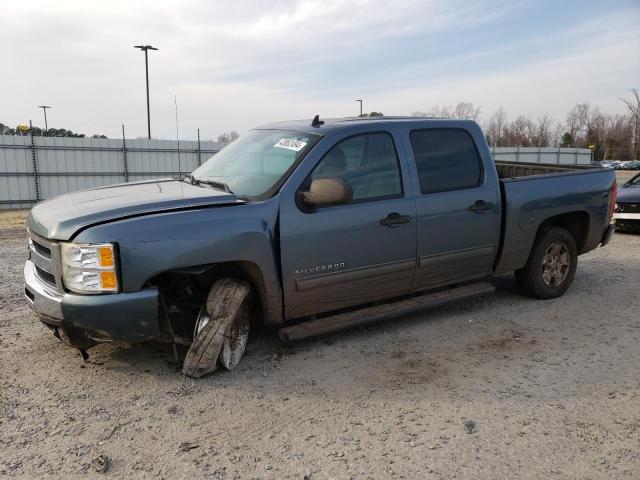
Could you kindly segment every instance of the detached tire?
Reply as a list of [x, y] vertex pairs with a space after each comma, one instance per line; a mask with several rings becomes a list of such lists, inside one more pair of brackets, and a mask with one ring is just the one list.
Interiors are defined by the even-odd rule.
[[209, 291], [206, 302], [203, 306], [197, 319], [193, 342], [186, 355], [182, 370], [186, 376], [199, 378], [216, 370], [219, 364], [230, 370], [237, 366], [245, 350], [251, 321], [251, 287], [247, 282], [232, 278], [223, 278], [216, 281]]
[[573, 236], [565, 229], [558, 227], [544, 227], [537, 235], [532, 251], [524, 268], [515, 272], [516, 280], [521, 291], [529, 296], [540, 299], [549, 299], [558, 297], [564, 294], [574, 279], [577, 266], [577, 248]]

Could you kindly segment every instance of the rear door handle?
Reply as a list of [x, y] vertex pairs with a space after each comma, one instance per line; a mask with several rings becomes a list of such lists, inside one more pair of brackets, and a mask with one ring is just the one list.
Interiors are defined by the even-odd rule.
[[493, 207], [493, 203], [482, 201], [484, 200], [478, 200], [472, 205], [468, 207], [468, 211], [479, 213], [483, 211], [492, 209]]
[[402, 215], [396, 212], [392, 212], [384, 218], [380, 220], [380, 224], [386, 226], [392, 227], [401, 224], [409, 223], [411, 220], [411, 216], [407, 215]]

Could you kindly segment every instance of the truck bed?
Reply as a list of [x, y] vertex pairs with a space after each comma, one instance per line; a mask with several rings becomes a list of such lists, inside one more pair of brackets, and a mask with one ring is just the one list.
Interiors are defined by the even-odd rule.
[[545, 164], [516, 162], [496, 161], [495, 163], [499, 179], [512, 179], [537, 175], [545, 175], [559, 173], [582, 172], [601, 168], [597, 166], [587, 165], [573, 165]]
[[589, 165], [555, 165], [495, 161], [498, 174], [502, 199], [503, 217], [501, 251], [494, 270], [497, 274], [520, 269], [525, 265], [537, 232], [542, 222], [565, 215], [578, 214], [585, 220], [587, 237], [583, 244], [578, 246], [579, 253], [584, 253], [598, 246], [609, 223], [608, 213], [610, 208], [609, 201], [612, 186], [615, 182], [615, 174], [613, 170]]

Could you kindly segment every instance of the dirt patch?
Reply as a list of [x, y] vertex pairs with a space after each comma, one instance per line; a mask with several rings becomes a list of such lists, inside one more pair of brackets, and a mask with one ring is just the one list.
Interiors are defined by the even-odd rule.
[[26, 210], [12, 210], [8, 211], [0, 211], [0, 240], [4, 240], [12, 238], [26, 238], [26, 226], [25, 222], [28, 211]]
[[[23, 227], [18, 213], [9, 221], [0, 214], [0, 431], [0, 476], [31, 478], [265, 478], [283, 479], [402, 478], [411, 479], [546, 478], [633, 479], [640, 478], [640, 386], [637, 367], [640, 363], [640, 331], [637, 290], [640, 280], [640, 235], [615, 235], [610, 245], [581, 257], [575, 283], [563, 298], [542, 302], [519, 296], [509, 275], [497, 279], [498, 291], [491, 297], [470, 299], [422, 313], [287, 346], [280, 343], [273, 330], [265, 329], [250, 344], [239, 369], [196, 380], [185, 378], [175, 369], [171, 348], [161, 344], [101, 345], [91, 351], [89, 362], [83, 363], [78, 353], [59, 342], [37, 320], [24, 302], [21, 281], [26, 241], [12, 232]], [[97, 473], [104, 463], [95, 459], [109, 459], [106, 474]]]
[[521, 346], [527, 346], [536, 345], [537, 341], [535, 337], [530, 337], [524, 330], [504, 329], [496, 335], [490, 337], [474, 346], [484, 350], [495, 350], [499, 352], [505, 350]]

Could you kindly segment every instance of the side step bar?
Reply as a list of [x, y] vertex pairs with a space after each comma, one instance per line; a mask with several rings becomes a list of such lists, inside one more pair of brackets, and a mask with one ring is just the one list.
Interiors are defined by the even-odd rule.
[[495, 286], [488, 282], [479, 282], [410, 298], [391, 303], [374, 306], [309, 321], [280, 329], [279, 334], [280, 339], [286, 342], [299, 340], [310, 337], [336, 332], [358, 326], [412, 313], [454, 301], [478, 295], [491, 293], [495, 292]]

